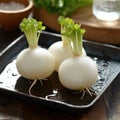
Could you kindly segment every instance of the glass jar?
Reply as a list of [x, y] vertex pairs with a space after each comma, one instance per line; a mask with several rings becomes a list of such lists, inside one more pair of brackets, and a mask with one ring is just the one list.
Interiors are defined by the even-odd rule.
[[92, 12], [93, 10], [93, 15], [97, 17], [98, 19], [106, 21], [114, 21], [119, 19], [120, 17], [120, 0], [93, 0], [93, 8]]

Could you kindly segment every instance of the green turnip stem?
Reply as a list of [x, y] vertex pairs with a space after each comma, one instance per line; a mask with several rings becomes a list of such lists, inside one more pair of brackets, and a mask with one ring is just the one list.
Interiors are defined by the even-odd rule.
[[[62, 42], [63, 42], [63, 46], [69, 45], [69, 38], [65, 36], [62, 35]], [[64, 28], [63, 28], [63, 26], [61, 25], [61, 32], [63, 31]], [[61, 34], [63, 34], [61, 33]]]
[[41, 31], [44, 30], [45, 30], [45, 26], [42, 26], [42, 22], [40, 21], [35, 20], [37, 19], [31, 18], [24, 18], [20, 24], [20, 28], [22, 32], [24, 32], [27, 39], [28, 45], [29, 43], [29, 48], [36, 48], [38, 46], [38, 42], [40, 35]]
[[79, 31], [75, 31], [73, 35], [72, 36], [71, 40], [72, 44], [71, 43], [72, 47], [71, 45], [72, 51], [74, 56], [81, 56], [82, 54], [82, 45], [83, 47], [82, 42], [82, 35], [77, 32]]
[[[42, 32], [38, 32], [38, 33], [35, 31], [33, 31], [29, 33], [29, 30], [28, 32], [24, 32], [27, 39], [27, 40], [29, 47], [30, 48], [34, 48], [38, 47], [38, 43], [40, 34]], [[30, 35], [30, 33], [31, 33], [31, 34]]]
[[80, 25], [75, 23], [72, 19], [68, 18], [65, 18], [61, 16], [58, 18], [58, 20], [61, 25], [61, 33], [62, 37], [63, 45], [69, 45], [71, 48], [73, 55], [74, 56], [81, 56], [82, 54], [82, 46], [83, 48], [82, 43], [82, 38], [85, 32], [85, 30], [80, 28]]
[[69, 39], [67, 37], [63, 36], [62, 37], [63, 46], [69, 45]]

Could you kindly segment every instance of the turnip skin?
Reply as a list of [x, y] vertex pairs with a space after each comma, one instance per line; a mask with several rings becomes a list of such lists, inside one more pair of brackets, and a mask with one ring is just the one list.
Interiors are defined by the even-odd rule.
[[79, 57], [75, 56], [77, 57], [69, 58], [67, 59], [62, 62], [59, 68], [58, 75], [59, 75], [59, 79], [62, 85], [67, 88], [69, 89], [76, 90], [83, 90], [88, 88], [88, 89], [95, 83], [98, 78], [98, 71], [96, 63], [89, 57], [85, 56], [86, 57]]
[[54, 57], [55, 61], [55, 71], [58, 71], [59, 66], [64, 59], [65, 61], [65, 59], [73, 56], [69, 46], [63, 46], [63, 44], [60, 40], [59, 42], [57, 42], [51, 45], [48, 50], [49, 50]]
[[54, 65], [55, 67], [54, 60], [54, 59], [51, 53], [47, 50], [43, 48], [38, 47], [36, 48], [27, 48], [22, 51], [21, 52], [17, 57], [16, 62], [16, 66], [18, 71], [21, 75], [22, 76], [25, 78], [33, 80], [42, 79], [43, 79], [51, 75], [54, 70]]
[[[58, 41], [58, 42], [53, 43], [48, 49], [54, 57], [55, 61], [55, 71], [58, 71], [60, 65], [64, 60], [68, 58], [73, 57], [73, 54], [69, 45], [63, 45], [63, 42], [62, 41]], [[86, 53], [83, 47], [82, 50], [82, 55], [80, 56], [86, 56]]]

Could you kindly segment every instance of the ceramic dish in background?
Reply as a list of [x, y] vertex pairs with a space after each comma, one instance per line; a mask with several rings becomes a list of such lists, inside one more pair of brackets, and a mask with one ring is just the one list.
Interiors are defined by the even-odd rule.
[[[7, 31], [11, 31], [16, 29], [18, 28], [21, 21], [24, 17], [28, 17], [33, 7], [33, 2], [29, 0], [0, 0], [0, 5], [1, 5], [5, 6], [2, 8], [4, 9], [0, 8], [0, 24], [3, 29]], [[20, 5], [22, 5], [25, 7], [17, 9], [16, 8], [17, 4], [20, 8]], [[16, 9], [12, 8], [10, 8], [14, 6], [15, 8]], [[8, 9], [5, 8], [8, 7]], [[15, 5], [13, 5], [14, 3]], [[10, 7], [9, 6], [10, 4]]]
[[[96, 42], [112, 44], [116, 45], [120, 45], [120, 20], [119, 20], [112, 22], [104, 22], [99, 20], [93, 16], [92, 12], [92, 8], [90, 7], [84, 7], [86, 8], [81, 8], [77, 10], [70, 16], [68, 17], [75, 19], [73, 20], [82, 25], [81, 26], [81, 27], [86, 29], [86, 32], [84, 36], [84, 39], [91, 41], [95, 41]], [[52, 13], [52, 14], [47, 11], [46, 9], [40, 8], [35, 8], [34, 11], [34, 17], [39, 20], [42, 20], [44, 24], [53, 30], [60, 32], [60, 26], [58, 24], [58, 14]]]

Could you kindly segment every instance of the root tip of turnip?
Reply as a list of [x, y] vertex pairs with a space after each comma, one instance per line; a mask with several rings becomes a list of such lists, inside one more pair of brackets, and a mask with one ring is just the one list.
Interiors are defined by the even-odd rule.
[[[37, 82], [38, 80], [36, 78], [29, 88], [29, 91], [28, 92], [30, 96], [34, 96], [31, 92], [32, 89]], [[47, 79], [39, 79], [41, 86], [43, 86], [43, 84], [42, 80], [49, 80]]]
[[85, 95], [85, 93], [87, 93], [92, 97], [94, 95], [96, 95], [93, 89], [94, 88], [89, 87], [91, 88], [86, 88], [82, 90], [82, 94], [81, 99], [83, 99]]
[[35, 84], [36, 84], [37, 80], [34, 80], [34, 81], [29, 88], [29, 92], [28, 90], [30, 96], [34, 96], [31, 92], [32, 89]]

